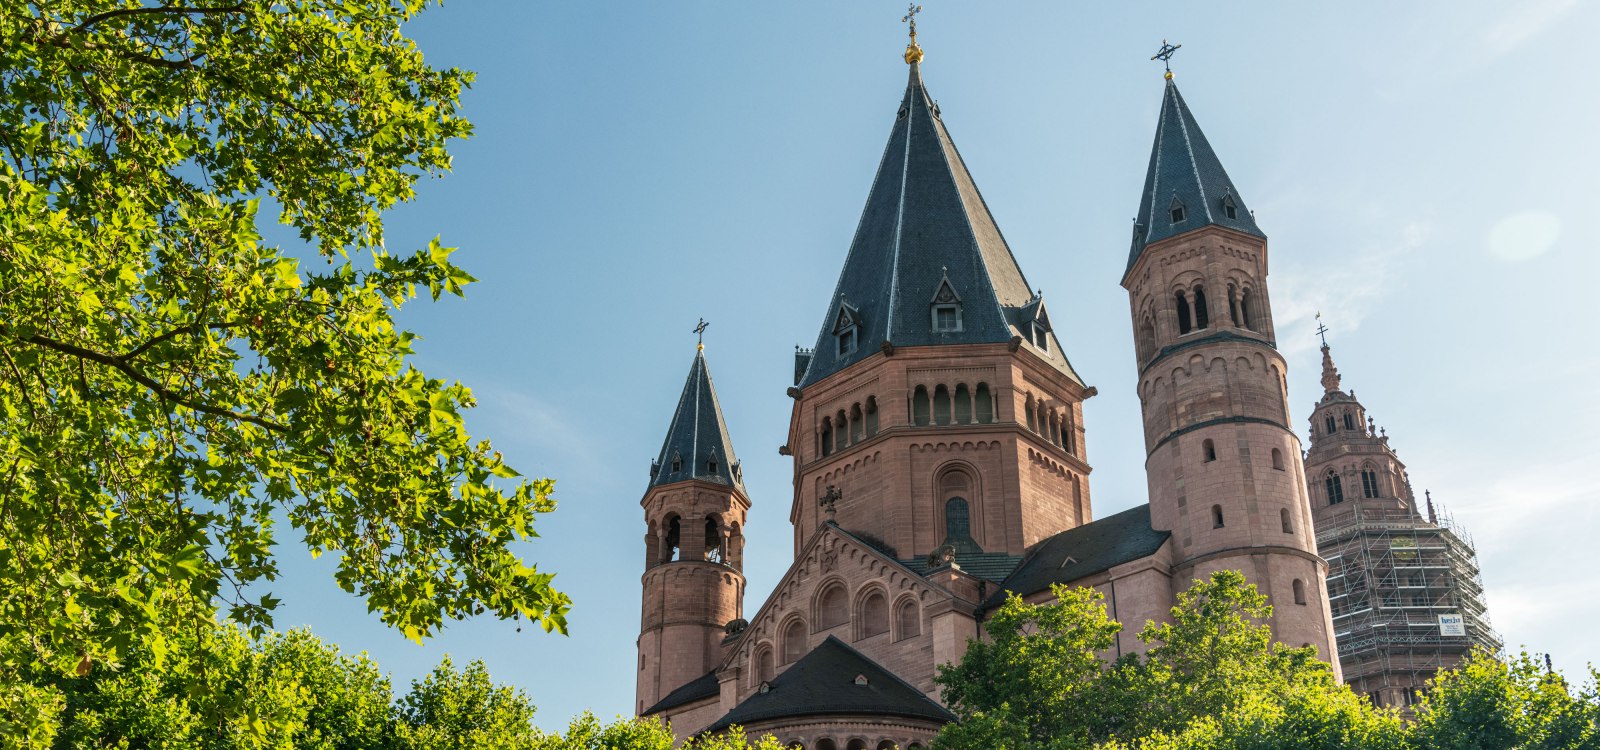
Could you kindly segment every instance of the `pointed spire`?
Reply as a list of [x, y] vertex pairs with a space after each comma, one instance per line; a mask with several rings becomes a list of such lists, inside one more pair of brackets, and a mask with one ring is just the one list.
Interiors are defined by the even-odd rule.
[[[888, 347], [973, 343], [1005, 343], [1018, 336], [1031, 343], [1031, 324], [1020, 317], [1034, 295], [943, 123], [939, 107], [926, 91], [918, 63], [909, 64], [908, 82], [845, 263], [826, 310], [817, 343], [798, 385], [802, 388]], [[947, 329], [935, 323], [935, 301], [946, 281], [959, 309], [959, 326]], [[1056, 341], [1038, 349], [1056, 367], [1077, 380]], [[840, 328], [842, 315], [852, 324]]]
[[1164, 97], [1134, 232], [1128, 267], [1130, 272], [1147, 245], [1206, 226], [1219, 226], [1264, 238], [1252, 216], [1169, 75], [1166, 80]]
[[1325, 389], [1326, 395], [1340, 391], [1341, 377], [1332, 359], [1329, 346], [1324, 343], [1321, 348], [1322, 356], [1322, 373], [1321, 382]]
[[697, 344], [697, 351], [660, 453], [653, 465], [650, 486], [658, 486], [692, 479], [727, 484], [743, 489], [742, 477], [705, 358], [703, 344]]

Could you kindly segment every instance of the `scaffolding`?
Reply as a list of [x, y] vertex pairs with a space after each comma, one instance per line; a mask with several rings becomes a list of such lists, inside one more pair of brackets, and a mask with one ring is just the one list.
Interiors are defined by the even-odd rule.
[[[1343, 509], [1333, 505], [1319, 515], [1317, 527], [1318, 552], [1329, 562], [1327, 585], [1338, 653], [1346, 683], [1376, 704], [1409, 708], [1439, 670], [1454, 668], [1475, 647], [1498, 652], [1502, 642], [1489, 623], [1473, 540], [1448, 514], [1425, 521], [1412, 508], [1370, 507], [1356, 500]], [[1443, 635], [1440, 615], [1461, 614], [1465, 635]]]

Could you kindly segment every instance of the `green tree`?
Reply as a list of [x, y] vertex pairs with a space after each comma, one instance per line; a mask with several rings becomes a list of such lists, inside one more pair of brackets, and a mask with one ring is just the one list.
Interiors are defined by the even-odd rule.
[[457, 673], [447, 657], [431, 674], [413, 684], [411, 691], [398, 702], [397, 750], [475, 750], [479, 748], [536, 748], [537, 731], [532, 724], [535, 708], [521, 691], [493, 683], [484, 664], [476, 661]]
[[1119, 626], [1107, 616], [1101, 595], [1089, 589], [1055, 587], [1055, 602], [1032, 606], [1013, 596], [985, 626], [990, 642], [973, 642], [960, 664], [942, 670], [938, 679], [947, 702], [962, 720], [943, 729], [934, 744], [941, 749], [1065, 750], [1069, 748], [1231, 748], [1302, 747], [1319, 748], [1400, 747], [1399, 719], [1371, 707], [1333, 679], [1332, 671], [1308, 648], [1288, 648], [1273, 643], [1265, 621], [1272, 615], [1265, 598], [1236, 571], [1219, 571], [1180, 595], [1167, 623], [1149, 623], [1138, 636], [1150, 646], [1144, 658], [1131, 655], [1112, 662], [1101, 658], [1113, 645]]
[[1479, 650], [1457, 669], [1441, 672], [1419, 706], [1413, 732], [1415, 746], [1453, 750], [1488, 750], [1492, 748], [1523, 748], [1544, 750], [1600, 748], [1600, 696], [1596, 696], [1600, 677], [1591, 666], [1588, 683], [1581, 690], [1573, 689], [1561, 675], [1549, 671], [1525, 651], [1505, 661]]
[[1105, 711], [1083, 710], [1083, 706], [1102, 706], [1113, 697], [1106, 690], [1113, 682], [1105, 678], [1108, 666], [1099, 655], [1114, 646], [1121, 627], [1107, 615], [1101, 594], [1093, 589], [1055, 585], [1052, 590], [1056, 600], [1048, 604], [1029, 604], [1013, 593], [984, 625], [990, 639], [971, 642], [963, 659], [956, 665], [941, 665], [937, 680], [945, 701], [961, 720], [940, 734], [939, 746], [970, 748], [1080, 747], [1108, 734], [1119, 720]]
[[[338, 584], [411, 638], [422, 638], [450, 619], [488, 612], [562, 630], [569, 600], [511, 550], [554, 505], [549, 480], [524, 480], [462, 425], [473, 396], [465, 386], [427, 377], [409, 364], [414, 335], [395, 326], [396, 310], [424, 289], [433, 299], [473, 281], [438, 241], [409, 254], [391, 255], [383, 246], [383, 211], [413, 197], [416, 180], [448, 171], [447, 144], [471, 132], [457, 107], [470, 73], [431, 67], [400, 28], [427, 0], [172, 0], [164, 5], [130, 0], [0, 0], [0, 736], [47, 735], [58, 699], [21, 688], [20, 671], [37, 661], [63, 675], [86, 674], [144, 648], [158, 667], [174, 633], [213, 626], [218, 608], [259, 634], [271, 624], [275, 518], [288, 519], [312, 553], [335, 552]], [[305, 244], [286, 248], [265, 242], [256, 229], [265, 198]]]

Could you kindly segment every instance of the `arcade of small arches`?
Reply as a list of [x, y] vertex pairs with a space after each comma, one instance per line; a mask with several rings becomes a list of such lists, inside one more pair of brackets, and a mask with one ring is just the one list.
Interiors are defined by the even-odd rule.
[[858, 642], [885, 635], [895, 642], [922, 635], [921, 606], [915, 594], [905, 593], [894, 599], [891, 607], [891, 594], [879, 583], [866, 583], [852, 595], [844, 581], [836, 579], [821, 585], [812, 599], [809, 613], [792, 612], [782, 618], [777, 643], [762, 641], [751, 651], [751, 667], [752, 685], [773, 680], [778, 666], [792, 664], [807, 653], [811, 635], [847, 624], [851, 625], [851, 641]]
[[[723, 565], [738, 570], [742, 569], [742, 553], [744, 541], [738, 521], [725, 521], [720, 513], [706, 514], [703, 518], [685, 517], [675, 512], [669, 512], [659, 522], [655, 519], [649, 520], [646, 538], [647, 556], [647, 569], [665, 563], [695, 560]], [[692, 557], [685, 557], [686, 548], [684, 530], [698, 527], [703, 531], [697, 547], [690, 547], [687, 551]]]
[[819, 429], [820, 453], [825, 456], [875, 436], [879, 428], [879, 409], [875, 396], [870, 396], [863, 402], [856, 402], [847, 409], [840, 408], [835, 414], [822, 418]]
[[1044, 438], [1048, 442], [1074, 455], [1078, 453], [1074, 412], [1070, 405], [1050, 402], [1037, 398], [1031, 393], [1026, 393], [1024, 401], [1025, 423], [1029, 429]]
[[[1216, 312], [1203, 280], [1195, 279], [1175, 287], [1167, 298], [1172, 302], [1176, 321], [1176, 335], [1181, 336], [1212, 328]], [[1225, 300], [1227, 319], [1233, 328], [1257, 332], [1263, 332], [1262, 321], [1258, 317], [1259, 303], [1251, 281], [1239, 278], [1231, 278], [1225, 282]], [[1139, 317], [1137, 327], [1138, 357], [1147, 361], [1157, 353], [1157, 312], [1148, 304]]]

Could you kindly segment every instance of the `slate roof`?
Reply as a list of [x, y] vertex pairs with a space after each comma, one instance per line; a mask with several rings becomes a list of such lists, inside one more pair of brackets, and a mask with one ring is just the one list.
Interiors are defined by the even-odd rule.
[[1172, 532], [1154, 530], [1151, 526], [1149, 504], [1144, 504], [1057, 534], [1042, 542], [1013, 573], [1003, 581], [999, 590], [984, 603], [987, 608], [1004, 603], [1008, 591], [1024, 596], [1048, 589], [1053, 583], [1068, 583], [1108, 570], [1114, 566], [1153, 555], [1170, 536]]
[[[1028, 306], [1036, 299], [941, 120], [940, 111], [924, 87], [918, 64], [911, 64], [909, 82], [835, 290], [830, 298], [813, 355], [805, 362], [797, 356], [798, 385], [805, 387], [877, 352], [885, 341], [897, 346], [1006, 342], [1018, 334], [1032, 345], [1030, 334], [1013, 326], [1014, 310]], [[960, 304], [960, 331], [933, 331], [932, 305], [946, 279]], [[841, 320], [857, 327], [855, 350], [841, 355], [835, 335]], [[1077, 378], [1056, 340], [1041, 356], [1071, 377]]]
[[[973, 576], [997, 582], [1003, 581], [1023, 563], [1024, 557], [1000, 553], [985, 552], [969, 553], [957, 552], [955, 558], [957, 564], [963, 572]], [[924, 577], [932, 569], [926, 557], [898, 561], [903, 565]]]
[[[756, 692], [704, 731], [712, 734], [735, 724], [743, 726], [776, 719], [827, 714], [839, 714], [906, 717], [941, 722], [955, 721], [954, 715], [911, 685], [832, 635], [771, 681], [768, 693]], [[855, 685], [856, 675], [866, 676], [867, 685]]]
[[[1126, 276], [1147, 245], [1203, 226], [1216, 225], [1265, 238], [1191, 113], [1175, 83], [1169, 79], [1166, 84], [1162, 107], [1135, 226]], [[1172, 222], [1170, 211], [1175, 199], [1183, 204], [1186, 216], [1184, 221]], [[1223, 203], [1230, 199], [1234, 206], [1234, 218], [1228, 216]]]
[[[742, 478], [702, 349], [697, 351], [661, 450], [651, 470], [651, 487], [694, 479], [732, 485], [743, 491]], [[679, 471], [673, 471], [675, 457], [681, 459]]]
[[672, 691], [655, 704], [644, 711], [641, 715], [649, 715], [710, 697], [720, 695], [720, 683], [714, 670]]

